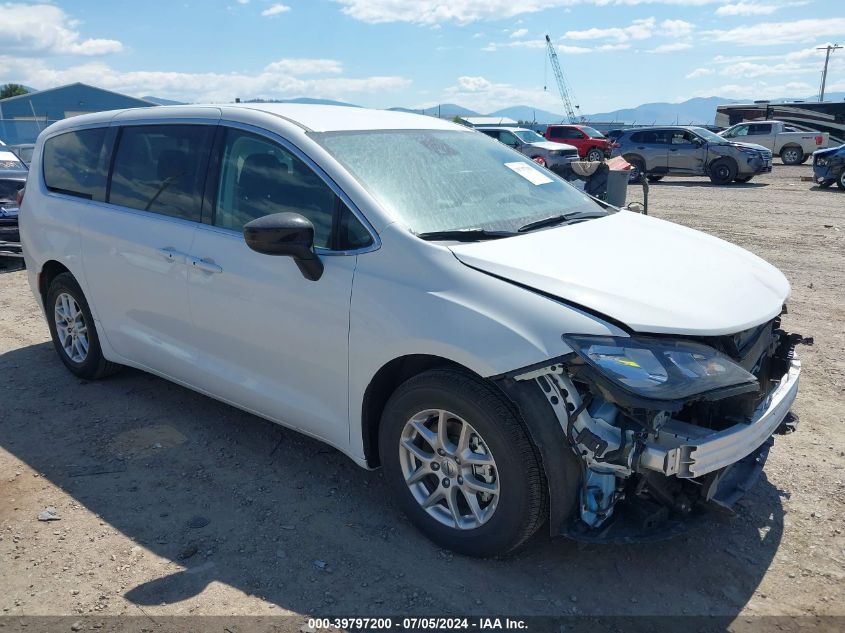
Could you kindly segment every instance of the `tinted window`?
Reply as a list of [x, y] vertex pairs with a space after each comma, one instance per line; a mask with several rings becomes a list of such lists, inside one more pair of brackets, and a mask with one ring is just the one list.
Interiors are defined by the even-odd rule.
[[582, 133], [578, 130], [573, 128], [552, 128], [550, 135], [555, 138], [572, 139], [577, 139], [583, 137]]
[[665, 130], [645, 130], [631, 134], [631, 141], [635, 143], [652, 144], [664, 144], [667, 142]]
[[749, 126], [749, 135], [766, 135], [770, 134], [771, 130], [771, 124], [753, 124]]
[[279, 145], [259, 136], [236, 130], [227, 130], [223, 152], [215, 210], [214, 225], [224, 228], [240, 231], [247, 222], [266, 215], [284, 212], [298, 213], [309, 219], [315, 227], [314, 246], [325, 248], [353, 249], [368, 245], [371, 241], [369, 233], [342, 203], [327, 184], [304, 162]]
[[17, 192], [25, 186], [25, 181], [0, 179], [0, 202], [6, 202], [15, 201]]
[[510, 132], [506, 131], [501, 131], [499, 135], [499, 140], [503, 143], [510, 146], [517, 146], [519, 143], [515, 135]]
[[107, 128], [94, 128], [62, 134], [48, 139], [44, 144], [42, 161], [45, 184], [49, 190], [85, 198], [102, 200], [104, 196], [106, 177], [105, 160], [101, 155]]
[[213, 126], [197, 125], [128, 126], [121, 130], [109, 188], [109, 202], [128, 207], [194, 221], [200, 221], [202, 193]]

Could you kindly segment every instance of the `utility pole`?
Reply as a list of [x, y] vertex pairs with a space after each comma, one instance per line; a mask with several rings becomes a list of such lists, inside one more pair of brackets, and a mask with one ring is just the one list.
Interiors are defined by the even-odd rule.
[[832, 45], [828, 45], [824, 47], [818, 47], [817, 50], [826, 50], [826, 55], [822, 77], [820, 93], [819, 98], [819, 102], [823, 102], [825, 91], [827, 74], [829, 61], [831, 53], [838, 49], [842, 49], [843, 47], [837, 44]]

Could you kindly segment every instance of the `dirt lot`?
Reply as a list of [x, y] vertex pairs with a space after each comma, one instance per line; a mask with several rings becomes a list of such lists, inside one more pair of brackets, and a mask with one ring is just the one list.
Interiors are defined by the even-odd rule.
[[[798, 433], [778, 438], [762, 481], [741, 504], [736, 517], [714, 516], [685, 535], [669, 542], [628, 546], [589, 546], [541, 535], [506, 560], [474, 560], [451, 555], [427, 542], [388, 502], [380, 473], [364, 471], [333, 449], [150, 375], [128, 370], [101, 383], [78, 381], [63, 368], [48, 341], [48, 331], [21, 272], [0, 275], [0, 608], [3, 614], [123, 614], [157, 616], [183, 614], [523, 614], [693, 614], [726, 616], [762, 614], [845, 614], [845, 191], [818, 189], [800, 179], [810, 168], [776, 166], [776, 172], [745, 185], [717, 188], [704, 179], [670, 179], [651, 187], [652, 215], [704, 230], [743, 246], [777, 265], [793, 283], [786, 328], [815, 337], [815, 347], [800, 349], [805, 368], [796, 411], [802, 418]], [[55, 508], [61, 520], [41, 523], [36, 517], [49, 505]]]

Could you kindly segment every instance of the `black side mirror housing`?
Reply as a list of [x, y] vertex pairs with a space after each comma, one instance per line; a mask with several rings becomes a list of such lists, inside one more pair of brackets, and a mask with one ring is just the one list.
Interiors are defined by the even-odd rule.
[[244, 225], [243, 232], [246, 245], [256, 252], [268, 255], [292, 257], [303, 275], [307, 279], [315, 281], [321, 278], [324, 268], [323, 263], [314, 251], [314, 227], [310, 220], [297, 213], [277, 213], [255, 219]]

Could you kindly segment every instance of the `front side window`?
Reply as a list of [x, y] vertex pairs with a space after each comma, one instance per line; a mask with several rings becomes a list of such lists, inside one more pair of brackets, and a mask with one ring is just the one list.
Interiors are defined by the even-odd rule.
[[606, 138], [602, 133], [598, 131], [593, 128], [584, 126], [586, 127], [581, 128], [582, 132], [591, 138], [596, 139]]
[[319, 248], [349, 250], [360, 248], [372, 242], [368, 232], [322, 179], [305, 163], [289, 151], [268, 139], [244, 131], [228, 129], [224, 144], [213, 224], [222, 228], [241, 231], [244, 225], [252, 220], [275, 213], [290, 212], [299, 214], [311, 221], [315, 228], [314, 245]]
[[696, 136], [690, 132], [681, 130], [670, 132], [670, 144], [675, 145], [687, 145], [694, 144]]
[[88, 199], [103, 200], [106, 183], [106, 169], [101, 154], [107, 128], [92, 128], [62, 134], [48, 139], [44, 144], [42, 165], [45, 184], [49, 190]]
[[552, 173], [539, 167], [528, 158], [514, 153], [500, 143], [471, 131], [422, 129], [418, 130], [381, 130], [311, 133], [312, 137], [337, 159], [386, 210], [416, 233], [474, 228], [513, 231], [532, 221], [557, 215], [602, 210], [591, 199]]
[[214, 127], [203, 125], [149, 125], [124, 127], [121, 131], [114, 160], [109, 188], [109, 203], [198, 222], [201, 215], [202, 195]]
[[502, 131], [499, 135], [499, 140], [503, 143], [510, 146], [515, 147], [519, 145], [519, 142], [514, 134], [510, 132], [506, 131]]

